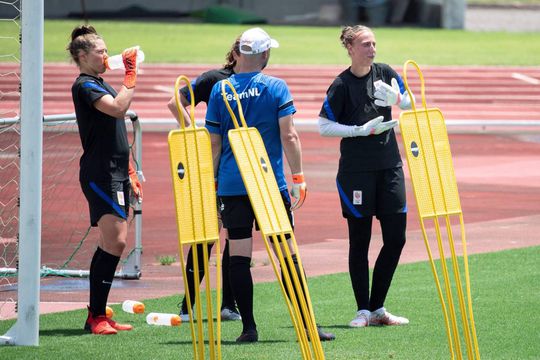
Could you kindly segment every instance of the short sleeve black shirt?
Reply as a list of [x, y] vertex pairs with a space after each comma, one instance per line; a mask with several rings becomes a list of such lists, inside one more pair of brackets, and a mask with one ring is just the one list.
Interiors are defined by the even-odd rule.
[[83, 151], [80, 161], [79, 181], [84, 182], [123, 181], [128, 180], [129, 146], [124, 118], [115, 118], [97, 110], [94, 106], [94, 102], [108, 94], [116, 98], [117, 92], [101, 78], [95, 77], [81, 73], [72, 86], [72, 94]]
[[[319, 115], [324, 118], [346, 125], [361, 125], [379, 116], [384, 116], [384, 121], [392, 120], [391, 107], [380, 107], [374, 104], [374, 81], [381, 80], [390, 85], [392, 78], [399, 78], [398, 74], [388, 65], [375, 63], [368, 74], [362, 77], [356, 77], [349, 68], [338, 75], [327, 91], [327, 96], [324, 102]], [[379, 170], [402, 166], [401, 158], [393, 129], [380, 135], [364, 136], [345, 138], [341, 139], [340, 154], [339, 172], [354, 172]]]
[[[202, 101], [208, 104], [209, 99], [212, 88], [215, 84], [221, 80], [228, 78], [234, 74], [234, 72], [232, 69], [228, 69], [222, 68], [223, 69], [212, 70], [205, 72], [191, 82], [194, 94], [195, 105]], [[190, 97], [189, 92], [187, 86], [179, 90], [190, 103]]]

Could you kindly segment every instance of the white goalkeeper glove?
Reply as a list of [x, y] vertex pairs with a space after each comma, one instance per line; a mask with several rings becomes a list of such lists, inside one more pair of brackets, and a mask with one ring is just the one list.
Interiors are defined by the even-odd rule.
[[383, 122], [379, 123], [375, 128], [375, 130], [374, 135], [378, 135], [386, 131], [391, 129], [397, 125], [398, 124], [398, 120], [389, 120], [391, 121]]
[[380, 124], [384, 119], [384, 117], [383, 116], [379, 116], [360, 126], [354, 126], [353, 131], [354, 136], [367, 136], [375, 134], [376, 128], [376, 126]]
[[391, 82], [391, 86], [385, 83], [381, 80], [379, 80], [374, 83], [375, 89], [374, 97], [377, 99], [373, 102], [378, 106], [385, 107], [392, 106], [401, 102], [401, 97], [402, 97], [398, 83], [396, 79], [392, 78]]

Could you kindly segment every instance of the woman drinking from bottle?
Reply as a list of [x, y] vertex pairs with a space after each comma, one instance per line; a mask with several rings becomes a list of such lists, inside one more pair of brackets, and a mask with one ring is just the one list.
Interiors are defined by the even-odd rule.
[[122, 54], [125, 70], [125, 76], [121, 89], [117, 92], [99, 76], [107, 70], [104, 64], [107, 57], [107, 48], [105, 42], [92, 26], [81, 25], [74, 29], [67, 49], [80, 72], [72, 87], [72, 95], [83, 152], [80, 161], [79, 181], [83, 192], [88, 202], [91, 226], [99, 227], [100, 237], [90, 265], [89, 285], [90, 289], [88, 315], [84, 328], [95, 334], [104, 335], [115, 334], [120, 330], [131, 330], [132, 326], [117, 323], [105, 316], [105, 308], [117, 265], [125, 247], [127, 238], [130, 191], [133, 191], [138, 200], [142, 201], [142, 187], [133, 168], [129, 162], [129, 147], [124, 117], [133, 98], [137, 76], [137, 48], [126, 49]]

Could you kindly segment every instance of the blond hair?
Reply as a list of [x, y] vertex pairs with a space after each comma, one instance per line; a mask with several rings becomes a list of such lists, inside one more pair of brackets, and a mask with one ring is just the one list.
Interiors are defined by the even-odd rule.
[[374, 33], [373, 32], [369, 27], [362, 25], [356, 25], [354, 26], [347, 26], [342, 28], [342, 32], [340, 36], [340, 40], [343, 46], [347, 49], [347, 46], [353, 43], [354, 39], [355, 40], [359, 33], [367, 31]]

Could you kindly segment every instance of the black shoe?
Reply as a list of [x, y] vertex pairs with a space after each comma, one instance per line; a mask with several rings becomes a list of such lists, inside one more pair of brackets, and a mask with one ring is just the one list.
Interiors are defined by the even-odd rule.
[[[332, 333], [323, 331], [321, 327], [318, 324], [317, 326], [317, 330], [320, 341], [330, 341], [335, 340], [335, 335]], [[307, 333], [309, 342], [310, 341], [309, 332], [308, 335]]]
[[248, 331], [243, 331], [241, 335], [236, 339], [236, 342], [241, 343], [250, 343], [257, 342], [258, 340], [258, 334], [256, 330], [246, 330]]
[[320, 341], [330, 341], [335, 340], [335, 334], [328, 332], [323, 331], [323, 329], [319, 326], [317, 324], [317, 330], [319, 337]]

